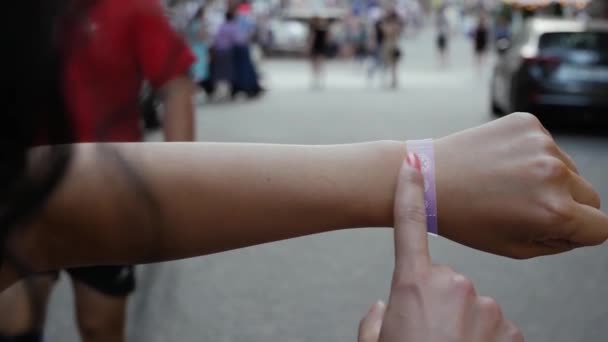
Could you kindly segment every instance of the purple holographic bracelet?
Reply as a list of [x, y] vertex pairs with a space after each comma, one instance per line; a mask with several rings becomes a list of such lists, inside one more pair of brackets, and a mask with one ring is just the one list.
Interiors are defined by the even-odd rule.
[[408, 152], [412, 152], [416, 154], [420, 160], [422, 173], [424, 178], [424, 189], [425, 205], [427, 221], [428, 233], [435, 235], [438, 235], [437, 209], [435, 177], [435, 165], [433, 143], [433, 139], [426, 139], [422, 140], [411, 140], [406, 142]]

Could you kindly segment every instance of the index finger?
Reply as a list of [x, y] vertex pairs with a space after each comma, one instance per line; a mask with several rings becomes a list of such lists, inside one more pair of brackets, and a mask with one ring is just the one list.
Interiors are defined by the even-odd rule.
[[[420, 271], [430, 268], [431, 262], [428, 246], [426, 212], [424, 200], [424, 182], [422, 174], [413, 166], [406, 161], [400, 170], [395, 198], [394, 217], [395, 267], [400, 269], [408, 273], [414, 271]], [[415, 154], [408, 154], [408, 160], [415, 160], [416, 165], [421, 165], [418, 158]]]

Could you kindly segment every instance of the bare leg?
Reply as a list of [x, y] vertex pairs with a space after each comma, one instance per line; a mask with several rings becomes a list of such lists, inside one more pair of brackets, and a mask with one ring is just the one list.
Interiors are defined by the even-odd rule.
[[77, 318], [78, 326], [83, 342], [123, 342], [125, 339], [125, 328], [127, 297], [116, 297], [106, 295], [75, 280], [74, 285]]
[[485, 52], [480, 52], [478, 55], [478, 59], [479, 75], [482, 76], [483, 74], [483, 70], [485, 63]]
[[0, 312], [5, 313], [11, 313], [0, 315], [0, 335], [7, 336], [18, 336], [30, 333], [41, 333], [43, 329], [48, 299], [56, 277], [52, 275], [45, 275], [43, 276], [34, 276], [19, 282], [0, 294]]
[[392, 89], [396, 89], [398, 86], [398, 62], [396, 61], [392, 61], [390, 67], [390, 75], [391, 81], [390, 86]]
[[313, 56], [310, 57], [312, 77], [311, 78], [311, 88], [315, 89], [318, 85], [318, 72], [317, 57], [313, 55]]
[[323, 67], [324, 60], [322, 56], [316, 55], [311, 57], [312, 70], [313, 74], [313, 88], [317, 89], [322, 87]]
[[482, 66], [482, 56], [480, 52], [476, 51], [475, 52], [474, 56], [474, 60], [475, 66], [474, 64], [475, 71], [477, 76], [481, 76], [482, 70], [481, 72]]

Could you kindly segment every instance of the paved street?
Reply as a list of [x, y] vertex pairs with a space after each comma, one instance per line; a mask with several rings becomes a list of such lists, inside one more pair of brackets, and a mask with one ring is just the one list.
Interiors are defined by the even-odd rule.
[[[140, 291], [130, 301], [129, 342], [183, 342], [196, 341], [227, 342], [248, 341], [253, 342], [356, 341], [356, 327], [361, 316], [375, 300], [386, 297], [392, 269], [392, 235], [389, 229], [366, 229], [298, 239], [185, 261], [139, 268]], [[351, 62], [335, 62], [329, 65], [325, 91], [311, 91], [307, 65], [297, 60], [268, 61], [264, 65], [270, 91], [260, 101], [229, 103], [200, 104], [198, 114], [198, 138], [203, 141], [226, 141], [321, 144], [355, 142], [368, 140], [437, 137], [491, 120], [487, 97], [488, 69], [483, 76], [475, 75], [468, 45], [463, 41], [452, 42], [452, 64], [446, 71], [436, 68], [432, 36], [427, 33], [406, 43], [401, 88], [392, 92], [366, 82], [363, 69]], [[435, 262], [449, 264], [474, 280], [480, 293], [496, 296], [506, 315], [521, 326], [528, 341], [539, 342], [608, 341], [608, 246], [576, 251], [568, 254], [525, 261], [515, 261], [482, 253], [435, 237], [430, 243]], [[583, 175], [592, 181], [604, 199], [608, 202], [608, 137], [565, 132], [557, 135], [558, 142], [576, 161]], [[76, 342], [69, 284], [64, 278], [53, 296], [47, 332], [48, 341]]]

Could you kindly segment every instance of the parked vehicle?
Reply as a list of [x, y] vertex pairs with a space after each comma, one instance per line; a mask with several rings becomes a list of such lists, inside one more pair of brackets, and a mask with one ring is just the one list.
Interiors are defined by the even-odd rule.
[[560, 114], [592, 116], [597, 113], [608, 114], [608, 21], [590, 21], [586, 22], [561, 19], [535, 18], [529, 20], [520, 31], [515, 33], [509, 42], [501, 41], [497, 46], [499, 56], [493, 74], [490, 91], [492, 112], [497, 115], [518, 111], [525, 111], [538, 114]]

